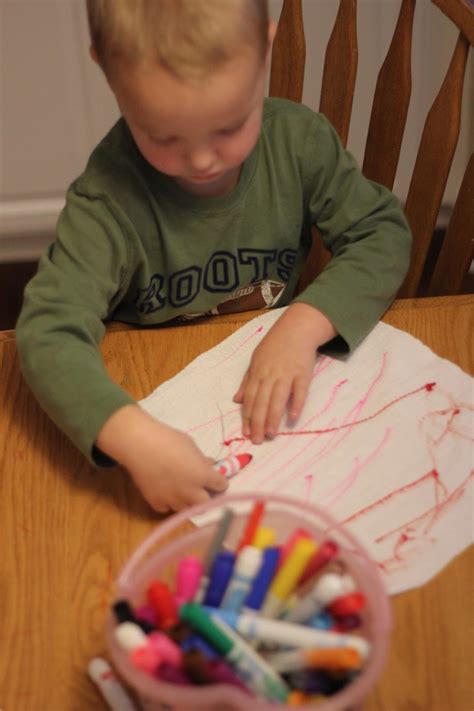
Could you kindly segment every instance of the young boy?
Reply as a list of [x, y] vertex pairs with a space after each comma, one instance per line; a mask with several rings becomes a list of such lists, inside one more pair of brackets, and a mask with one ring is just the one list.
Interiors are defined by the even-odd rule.
[[[107, 376], [97, 347], [109, 319], [147, 326], [203, 314], [291, 304], [256, 349], [235, 400], [242, 405], [242, 431], [256, 444], [275, 434], [285, 410], [294, 421], [303, 407], [318, 348], [324, 345], [333, 352], [350, 352], [379, 320], [403, 280], [409, 262], [410, 234], [399, 206], [388, 190], [366, 181], [324, 117], [289, 101], [263, 99], [274, 26], [269, 20], [266, 0], [88, 0], [93, 59], [101, 66], [123, 116], [94, 151], [83, 174], [69, 188], [66, 206], [58, 222], [56, 242], [42, 256], [39, 271], [26, 290], [24, 306], [16, 329], [24, 375], [45, 410], [91, 460], [102, 467], [118, 462], [125, 466], [145, 498], [158, 511], [176, 509], [205, 500], [209, 490], [222, 491], [227, 486], [189, 436], [151, 418]], [[293, 293], [309, 249], [312, 224], [316, 224], [333, 258], [322, 274], [294, 300]]]

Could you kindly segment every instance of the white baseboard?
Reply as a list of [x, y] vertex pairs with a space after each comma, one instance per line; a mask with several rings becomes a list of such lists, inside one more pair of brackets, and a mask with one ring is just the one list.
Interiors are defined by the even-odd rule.
[[57, 220], [65, 202], [63, 197], [28, 200], [15, 200], [0, 202], [0, 262], [4, 263], [9, 262], [36, 261], [42, 252], [54, 239]]

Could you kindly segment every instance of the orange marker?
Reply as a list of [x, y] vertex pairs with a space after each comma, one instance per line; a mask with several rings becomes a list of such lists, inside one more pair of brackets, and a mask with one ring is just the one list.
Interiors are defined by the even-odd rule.
[[354, 648], [346, 647], [324, 647], [311, 649], [301, 649], [279, 652], [268, 655], [267, 660], [276, 671], [280, 673], [288, 673], [307, 668], [318, 668], [331, 671], [349, 671], [359, 669], [362, 664], [362, 658], [360, 652]]

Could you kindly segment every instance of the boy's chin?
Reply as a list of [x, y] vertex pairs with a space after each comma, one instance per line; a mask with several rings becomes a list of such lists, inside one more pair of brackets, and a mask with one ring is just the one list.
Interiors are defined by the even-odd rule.
[[198, 196], [208, 197], [224, 195], [232, 190], [237, 184], [239, 179], [241, 167], [239, 167], [224, 171], [207, 179], [199, 179], [176, 177], [174, 179], [177, 184], [186, 191]]

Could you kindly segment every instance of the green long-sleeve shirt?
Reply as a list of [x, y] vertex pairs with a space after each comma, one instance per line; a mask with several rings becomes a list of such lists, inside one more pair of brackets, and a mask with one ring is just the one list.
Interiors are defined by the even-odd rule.
[[328, 266], [296, 299], [319, 308], [341, 334], [332, 347], [350, 350], [370, 331], [391, 302], [407, 271], [411, 238], [397, 199], [386, 189], [365, 179], [325, 118], [303, 106], [271, 98], [265, 104], [261, 134], [254, 150], [245, 162], [236, 188], [224, 196], [203, 198], [185, 192], [172, 179], [156, 171], [140, 154], [122, 118], [92, 153], [84, 173], [69, 188], [65, 207], [58, 221], [56, 242], [41, 256], [39, 271], [26, 289], [24, 305], [17, 326], [17, 340], [24, 376], [44, 409], [89, 458], [93, 458], [95, 437], [103, 424], [120, 407], [134, 400], [109, 378], [98, 349], [108, 319], [148, 326], [208, 312], [218, 313], [290, 303], [311, 243], [311, 226], [315, 224], [333, 257]]

